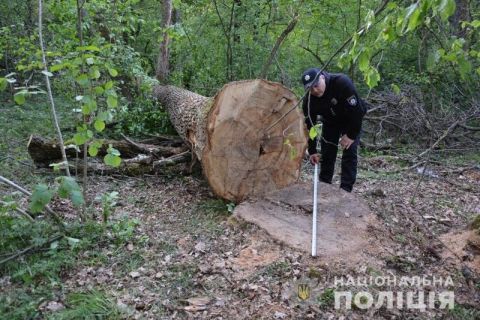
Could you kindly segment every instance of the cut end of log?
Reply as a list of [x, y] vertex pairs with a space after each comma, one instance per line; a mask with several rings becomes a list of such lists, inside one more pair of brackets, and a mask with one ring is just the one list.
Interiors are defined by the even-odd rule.
[[207, 121], [207, 142], [202, 154], [202, 164], [205, 175], [215, 193], [223, 198], [233, 201], [239, 202], [252, 195], [260, 195], [270, 191], [280, 189], [297, 181], [300, 173], [301, 161], [306, 148], [307, 139], [303, 117], [299, 109], [294, 110], [285, 116], [297, 102], [295, 95], [288, 89], [280, 84], [264, 80], [249, 80], [230, 83], [224, 86], [214, 99]]

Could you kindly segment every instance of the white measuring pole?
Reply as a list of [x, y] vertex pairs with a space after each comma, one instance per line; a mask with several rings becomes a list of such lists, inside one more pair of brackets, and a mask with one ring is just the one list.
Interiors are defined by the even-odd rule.
[[317, 247], [316, 249], [317, 239], [317, 198], [318, 176], [318, 164], [315, 164], [314, 169], [314, 180], [313, 201], [313, 206], [312, 227], [312, 257], [316, 257], [317, 253]]

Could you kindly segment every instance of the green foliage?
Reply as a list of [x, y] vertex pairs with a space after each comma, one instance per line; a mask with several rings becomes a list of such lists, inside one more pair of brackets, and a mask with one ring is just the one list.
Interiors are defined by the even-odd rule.
[[111, 167], [116, 167], [120, 166], [121, 162], [120, 153], [117, 149], [113, 148], [111, 144], [110, 144], [108, 149], [107, 150], [107, 155], [105, 155], [104, 160], [104, 162], [108, 165], [113, 166]]
[[334, 302], [334, 297], [335, 289], [333, 288], [326, 288], [317, 298], [318, 302], [321, 307], [325, 307], [327, 308], [332, 306]]
[[48, 203], [49, 203], [53, 196], [54, 192], [53, 190], [49, 189], [47, 185], [43, 184], [38, 184], [40, 185], [35, 186], [34, 190], [30, 199], [30, 205], [29, 207], [32, 212], [35, 213], [41, 212]]
[[322, 124], [317, 124], [313, 126], [312, 126], [309, 131], [309, 137], [312, 141], [313, 140], [316, 138], [321, 136], [322, 132]]
[[457, 303], [452, 310], [449, 311], [450, 315], [452, 319], [465, 320], [474, 320], [479, 318], [480, 316], [480, 311], [477, 309], [473, 308], [469, 306], [463, 306]]
[[101, 202], [102, 208], [102, 212], [103, 222], [105, 223], [107, 222], [109, 217], [113, 214], [115, 206], [116, 206], [118, 197], [118, 192], [114, 191], [112, 192], [103, 194], [102, 196], [98, 196], [97, 195], [96, 200]]
[[62, 198], [71, 198], [73, 205], [78, 207], [84, 204], [83, 196], [80, 187], [74, 178], [70, 177], [61, 177], [57, 179], [60, 183], [58, 190], [58, 195]]
[[136, 219], [131, 219], [123, 218], [116, 222], [111, 224], [112, 236], [112, 240], [118, 245], [124, 244], [126, 242], [131, 239], [134, 233], [136, 226], [139, 225], [139, 221]]
[[133, 102], [127, 107], [123, 108], [118, 114], [119, 125], [117, 126], [117, 130], [128, 133], [129, 135], [140, 136], [148, 134], [156, 134], [160, 133], [169, 134], [173, 134], [176, 132], [170, 122], [168, 115], [164, 109], [149, 98], [144, 98], [142, 97]]
[[117, 306], [115, 301], [104, 293], [96, 290], [84, 292], [73, 292], [68, 295], [66, 301], [66, 308], [51, 315], [51, 319], [65, 320], [70, 319], [118, 319], [122, 317], [122, 313]]

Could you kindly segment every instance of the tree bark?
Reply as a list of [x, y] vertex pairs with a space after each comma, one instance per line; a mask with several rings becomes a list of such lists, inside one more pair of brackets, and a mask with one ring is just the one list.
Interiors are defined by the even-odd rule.
[[[181, 153], [188, 150], [184, 145], [180, 145], [176, 142], [173, 146], [165, 145], [158, 145], [141, 143], [129, 141], [109, 140], [105, 140], [102, 146], [99, 150], [97, 156], [101, 157], [107, 154], [107, 150], [110, 143], [115, 149], [119, 150], [123, 159], [128, 159], [136, 157], [140, 154], [151, 155], [158, 158], [163, 157], [167, 157]], [[32, 135], [27, 145], [27, 149], [30, 156], [37, 166], [46, 166], [62, 159], [59, 143], [55, 140], [50, 140], [37, 136]], [[83, 156], [83, 152], [78, 152], [73, 148], [66, 148], [66, 156], [70, 158], [81, 157]]]
[[297, 104], [297, 99], [292, 92], [280, 84], [263, 80], [251, 80], [228, 83], [214, 97], [210, 98], [173, 86], [157, 86], [154, 90], [154, 95], [167, 109], [172, 123], [181, 137], [189, 143], [194, 153], [201, 162], [204, 174], [213, 190], [218, 196], [231, 201], [239, 202], [250, 196], [263, 194], [267, 192], [280, 189], [297, 181], [299, 176], [301, 163], [306, 147], [307, 139], [303, 116], [299, 109], [295, 109], [273, 126], [272, 125]]
[[156, 72], [156, 76], [160, 83], [166, 83], [169, 75], [169, 47], [168, 49], [170, 39], [168, 35], [168, 29], [171, 24], [172, 10], [172, 0], [162, 0], [162, 19], [161, 26], [163, 29], [163, 38], [160, 44], [159, 56], [158, 56]]

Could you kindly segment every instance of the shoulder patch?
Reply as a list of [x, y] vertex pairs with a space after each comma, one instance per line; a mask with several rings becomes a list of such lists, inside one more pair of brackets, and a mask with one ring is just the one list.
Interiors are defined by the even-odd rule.
[[357, 97], [356, 99], [355, 95], [353, 95], [351, 96], [346, 99], [348, 104], [351, 106], [356, 106], [358, 102], [357, 101]]

